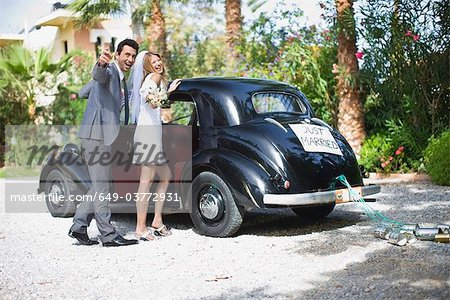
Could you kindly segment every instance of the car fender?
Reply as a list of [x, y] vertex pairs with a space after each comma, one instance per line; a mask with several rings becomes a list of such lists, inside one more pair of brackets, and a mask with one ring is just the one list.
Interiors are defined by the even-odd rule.
[[41, 171], [38, 190], [38, 194], [44, 191], [47, 177], [52, 170], [57, 169], [61, 171], [68, 180], [70, 190], [79, 193], [86, 193], [90, 189], [91, 185], [89, 173], [86, 165], [81, 158], [75, 154], [68, 152], [63, 152], [55, 158], [50, 157], [46, 163], [43, 167]]
[[272, 179], [274, 171], [265, 169], [254, 161], [249, 159], [245, 156], [236, 151], [220, 149], [209, 149], [193, 157], [192, 178], [204, 171], [210, 171], [215, 173], [224, 180], [231, 190], [237, 204], [247, 209], [258, 207], [264, 207], [263, 201], [264, 193], [269, 192], [274, 193], [278, 191]]

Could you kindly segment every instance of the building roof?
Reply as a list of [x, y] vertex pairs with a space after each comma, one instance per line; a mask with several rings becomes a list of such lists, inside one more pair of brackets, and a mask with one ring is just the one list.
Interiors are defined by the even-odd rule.
[[0, 34], [0, 47], [1, 47], [14, 43], [19, 43], [24, 41], [24, 35], [22, 34]]
[[36, 21], [36, 26], [64, 26], [66, 22], [71, 21], [72, 21], [77, 18], [77, 14], [73, 12], [66, 9], [59, 9], [52, 11], [50, 14], [40, 18]]

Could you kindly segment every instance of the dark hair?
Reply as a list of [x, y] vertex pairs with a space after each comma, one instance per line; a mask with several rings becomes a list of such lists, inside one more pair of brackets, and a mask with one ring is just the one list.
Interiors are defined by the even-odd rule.
[[124, 46], [129, 46], [136, 50], [136, 54], [139, 50], [139, 45], [135, 40], [131, 39], [126, 39], [122, 41], [118, 44], [117, 50], [117, 54], [118, 52], [119, 56]]

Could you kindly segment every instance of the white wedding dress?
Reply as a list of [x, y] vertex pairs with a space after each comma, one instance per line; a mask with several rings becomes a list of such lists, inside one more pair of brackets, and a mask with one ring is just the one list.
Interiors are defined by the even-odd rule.
[[[154, 109], [146, 101], [147, 96], [151, 90], [155, 90], [158, 86], [151, 78], [154, 73], [152, 73], [147, 75], [139, 90], [140, 98], [140, 104], [135, 133], [134, 138], [134, 145], [135, 147], [133, 159], [133, 164], [156, 165], [162, 165], [166, 163], [162, 143], [162, 131], [161, 110], [160, 106]], [[162, 91], [167, 89], [162, 80], [159, 87]]]

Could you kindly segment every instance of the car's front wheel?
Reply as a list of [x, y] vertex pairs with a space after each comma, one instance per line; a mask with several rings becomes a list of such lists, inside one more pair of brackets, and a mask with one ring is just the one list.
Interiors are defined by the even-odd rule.
[[207, 236], [222, 237], [232, 236], [239, 228], [243, 220], [243, 212], [236, 204], [229, 188], [225, 182], [218, 176], [211, 172], [201, 172], [194, 180], [192, 184], [192, 205], [191, 218], [198, 232]]
[[50, 172], [47, 177], [45, 185], [45, 198], [48, 209], [52, 216], [57, 217], [70, 217], [74, 215], [76, 207], [76, 202], [70, 199], [71, 192], [69, 186], [68, 181], [60, 170], [55, 169]]
[[335, 206], [335, 203], [328, 203], [330, 204], [325, 204], [316, 206], [306, 207], [302, 207], [292, 208], [293, 212], [299, 217], [302, 219], [309, 220], [320, 219], [325, 217], [330, 214], [333, 210]]

